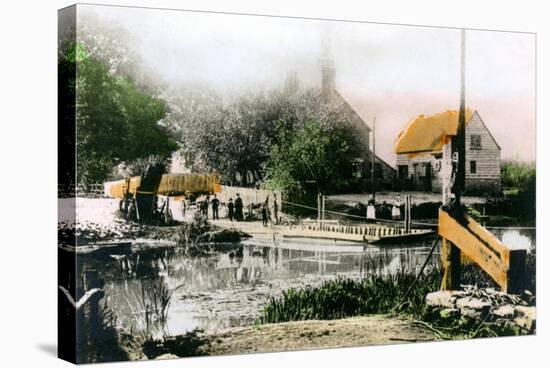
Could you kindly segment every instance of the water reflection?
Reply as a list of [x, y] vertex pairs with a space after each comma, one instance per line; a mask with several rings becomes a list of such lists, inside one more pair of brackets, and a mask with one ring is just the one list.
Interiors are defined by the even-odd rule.
[[[431, 240], [405, 247], [400, 246], [368, 247], [309, 241], [283, 241], [269, 242], [249, 241], [236, 245], [225, 252], [210, 257], [190, 258], [181, 250], [172, 248], [143, 250], [132, 254], [97, 257], [82, 257], [83, 267], [98, 269], [106, 283], [105, 287], [109, 305], [114, 310], [120, 325], [132, 332], [143, 330], [146, 326], [142, 306], [146, 303], [154, 303], [146, 291], [159, 289], [159, 285], [173, 292], [168, 309], [166, 329], [156, 333], [180, 334], [197, 327], [207, 330], [214, 330], [251, 324], [258, 317], [262, 306], [272, 297], [291, 287], [314, 286], [339, 276], [358, 278], [373, 273], [386, 274], [395, 273], [401, 269], [418, 270], [428, 256]], [[433, 267], [439, 265], [439, 256], [436, 252], [430, 261]], [[507, 232], [497, 235], [502, 239], [511, 239]], [[526, 236], [530, 242], [534, 242], [534, 237]]]

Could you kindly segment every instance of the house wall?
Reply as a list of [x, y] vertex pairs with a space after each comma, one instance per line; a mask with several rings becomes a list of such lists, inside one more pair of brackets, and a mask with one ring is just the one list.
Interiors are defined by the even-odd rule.
[[[360, 137], [361, 149], [363, 156], [358, 158], [363, 159], [362, 172], [362, 180], [364, 183], [360, 184], [361, 190], [370, 190], [371, 183], [370, 179], [371, 175], [371, 169], [372, 153], [370, 145], [370, 139], [372, 132], [371, 128], [363, 120], [359, 115], [335, 89], [332, 94], [331, 103], [337, 106], [337, 110], [342, 114], [347, 117], [354, 127]], [[375, 170], [376, 182], [377, 190], [384, 189], [391, 189], [395, 181], [396, 175], [395, 169], [376, 155], [375, 164], [380, 168]]]
[[[377, 156], [375, 158], [375, 177], [378, 184], [377, 190], [383, 189], [387, 190], [392, 189], [395, 181], [396, 175], [396, 170], [384, 161]], [[370, 156], [369, 158], [369, 164], [368, 166], [370, 170], [371, 165]], [[370, 171], [368, 173], [368, 178], [370, 178]], [[369, 153], [372, 155], [372, 152]]]
[[[429, 163], [431, 168], [431, 182], [432, 192], [441, 192], [442, 188], [441, 181], [439, 174], [436, 170], [436, 165], [438, 160], [431, 154], [422, 153], [414, 155], [401, 154], [397, 155], [397, 171], [399, 175], [399, 166], [407, 165], [408, 182], [401, 181], [401, 185], [405, 187], [404, 189], [408, 189], [409, 186], [413, 185], [412, 178], [414, 174], [414, 164], [424, 165]], [[422, 186], [416, 186], [410, 189], [418, 190], [422, 190], [425, 188]]]
[[[483, 122], [477, 112], [475, 112], [466, 127], [466, 163], [465, 188], [466, 192], [475, 193], [500, 193], [501, 189], [500, 175], [501, 169], [501, 164], [500, 149]], [[432, 170], [432, 176], [431, 183], [433, 192], [441, 192], [442, 186], [440, 175], [435, 169], [437, 164], [438, 159], [432, 154], [421, 153], [416, 155], [402, 154], [397, 155], [397, 173], [399, 173], [399, 167], [407, 164], [409, 181], [400, 181], [404, 189], [423, 190], [423, 187], [416, 185], [416, 187], [411, 179], [414, 174], [414, 164], [423, 164], [430, 163]], [[471, 147], [472, 135], [479, 135], [481, 138], [481, 149], [476, 149]], [[476, 173], [471, 172], [471, 161], [476, 161]]]
[[[475, 112], [466, 128], [466, 170], [465, 181], [466, 191], [476, 192], [480, 191], [482, 192], [487, 191], [497, 193], [501, 191], [501, 184], [500, 180], [501, 170], [501, 160], [500, 149], [483, 122], [477, 112]], [[472, 149], [471, 142], [472, 135], [479, 135], [481, 138], [481, 149]], [[470, 173], [470, 161], [476, 161], [477, 173]]]

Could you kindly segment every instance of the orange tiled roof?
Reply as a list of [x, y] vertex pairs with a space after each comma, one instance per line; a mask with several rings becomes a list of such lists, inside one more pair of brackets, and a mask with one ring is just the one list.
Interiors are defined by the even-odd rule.
[[[456, 110], [447, 110], [447, 111], [428, 116], [420, 115], [408, 123], [404, 130], [399, 133], [398, 138], [394, 146], [394, 151], [398, 154], [405, 153], [428, 152], [437, 152], [441, 151], [444, 144], [446, 136], [452, 136], [456, 135], [458, 124], [458, 118], [459, 112]], [[473, 114], [471, 110], [467, 108], [465, 117], [468, 124]]]

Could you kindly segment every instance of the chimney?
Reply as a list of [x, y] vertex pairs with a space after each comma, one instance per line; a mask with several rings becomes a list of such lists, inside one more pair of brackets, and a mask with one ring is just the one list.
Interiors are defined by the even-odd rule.
[[322, 92], [323, 98], [327, 99], [331, 97], [335, 90], [335, 71], [333, 63], [330, 59], [326, 59], [322, 61], [321, 74], [322, 72]]

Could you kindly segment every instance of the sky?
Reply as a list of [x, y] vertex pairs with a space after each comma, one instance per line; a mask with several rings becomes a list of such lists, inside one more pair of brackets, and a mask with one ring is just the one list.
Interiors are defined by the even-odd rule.
[[[205, 83], [222, 95], [230, 95], [245, 90], [280, 88], [290, 71], [296, 71], [301, 87], [321, 86], [321, 59], [329, 55], [336, 69], [336, 88], [370, 126], [376, 118], [376, 153], [391, 165], [395, 165], [395, 155], [392, 149], [398, 134], [410, 120], [421, 114], [431, 114], [460, 107], [460, 30], [444, 28], [239, 15], [88, 5], [79, 5], [79, 16], [93, 16], [104, 22], [121, 27], [131, 35], [133, 49], [151, 69], [170, 84]], [[466, 30], [466, 106], [477, 111], [501, 147], [502, 159], [535, 160], [536, 151], [535, 96], [535, 34], [477, 30]]]

